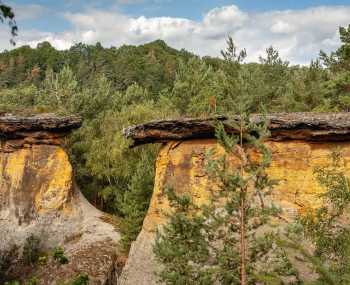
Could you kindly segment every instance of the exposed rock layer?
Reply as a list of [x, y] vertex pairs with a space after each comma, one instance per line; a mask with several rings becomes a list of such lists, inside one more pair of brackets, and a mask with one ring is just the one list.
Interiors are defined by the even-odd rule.
[[70, 263], [64, 265], [59, 265], [52, 260], [45, 266], [37, 268], [33, 274], [39, 278], [41, 284], [55, 284], [59, 281], [65, 281], [75, 277], [80, 273], [85, 273], [89, 275], [91, 284], [116, 284], [116, 271], [117, 244], [120, 237], [112, 225], [104, 221], [105, 215], [90, 205], [80, 193], [74, 182], [73, 171], [67, 155], [61, 144], [61, 139], [69, 130], [79, 127], [81, 123], [80, 118], [72, 116], [66, 117], [59, 117], [49, 114], [25, 118], [6, 114], [0, 118], [0, 251], [14, 244], [22, 247], [26, 239], [31, 234], [40, 239], [42, 248], [50, 253], [55, 246], [63, 246]]
[[[269, 129], [271, 133], [271, 139], [276, 140], [297, 139], [311, 141], [342, 141], [350, 139], [350, 113], [278, 113], [274, 114], [270, 114], [265, 117], [258, 114], [250, 116], [250, 120], [256, 122], [262, 122], [267, 121]], [[238, 131], [234, 126], [239, 120], [238, 116], [227, 117], [223, 116], [199, 119], [188, 118], [173, 120], [154, 121], [147, 123], [129, 127], [124, 130], [124, 135], [133, 140], [133, 146], [149, 143], [165, 142], [171, 140], [181, 140], [201, 138], [215, 138], [215, 126], [217, 122], [221, 122], [225, 125], [227, 133], [233, 133]]]
[[72, 116], [67, 116], [61, 117], [54, 114], [43, 114], [27, 116], [22, 116], [5, 113], [0, 116], [0, 131], [1, 137], [5, 136], [16, 137], [23, 137], [22, 132], [29, 132], [31, 133], [40, 131], [44, 131], [51, 132], [56, 134], [71, 130], [80, 127], [82, 122], [80, 117], [71, 115]]
[[[163, 192], [165, 186], [170, 186], [177, 194], [186, 193], [192, 197], [195, 203], [200, 204], [208, 202], [210, 194], [209, 189], [215, 188], [208, 179], [205, 169], [205, 154], [209, 149], [213, 148], [220, 153], [224, 152], [215, 139], [206, 137], [213, 137], [213, 119], [205, 120], [188, 119], [179, 121], [165, 121], [153, 122], [129, 128], [124, 132], [133, 139], [136, 145], [148, 142], [164, 142], [157, 159], [154, 190], [149, 209], [143, 224], [143, 228], [137, 239], [132, 245], [128, 260], [121, 277], [121, 285], [150, 285], [157, 284], [155, 272], [160, 269], [160, 265], [156, 263], [152, 250], [156, 229], [167, 221], [165, 213], [169, 211], [169, 204]], [[341, 147], [345, 165], [345, 172], [350, 176], [350, 114], [297, 114], [281, 114], [268, 116], [270, 129], [272, 134], [270, 139], [266, 143], [272, 153], [272, 163], [268, 171], [271, 178], [280, 180], [274, 191], [273, 200], [284, 209], [284, 219], [292, 220], [298, 212], [310, 208], [318, 207], [320, 202], [318, 196], [323, 190], [318, 184], [313, 174], [314, 167], [326, 165], [329, 161], [329, 156], [334, 148]], [[251, 119], [258, 120], [262, 117], [256, 116]]]

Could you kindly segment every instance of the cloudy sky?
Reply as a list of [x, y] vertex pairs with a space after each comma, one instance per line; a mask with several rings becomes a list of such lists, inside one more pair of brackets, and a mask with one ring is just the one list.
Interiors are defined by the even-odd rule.
[[[93, 44], [100, 41], [105, 47], [127, 44], [141, 44], [161, 38], [174, 48], [184, 48], [200, 55], [218, 56], [221, 49], [225, 47], [225, 40], [228, 35], [232, 36], [239, 47], [247, 49], [248, 61], [256, 61], [260, 55], [264, 54], [265, 49], [271, 45], [278, 49], [282, 57], [296, 64], [307, 63], [318, 55], [320, 49], [328, 52], [336, 49], [339, 45], [338, 27], [350, 24], [350, 0], [234, 0], [111, 0], [94, 1], [90, 0], [20, 0], [16, 1], [2, 0], [14, 8], [19, 28], [19, 35], [16, 39], [18, 46], [25, 44], [35, 46], [39, 42], [46, 40], [59, 49], [66, 49], [78, 42]], [[0, 50], [10, 49], [8, 28], [4, 25], [0, 26]]]

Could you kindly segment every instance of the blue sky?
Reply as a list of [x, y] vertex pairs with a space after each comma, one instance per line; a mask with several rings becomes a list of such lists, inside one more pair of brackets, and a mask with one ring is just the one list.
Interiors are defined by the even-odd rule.
[[[248, 60], [255, 62], [269, 45], [275, 46], [285, 58], [295, 63], [305, 63], [316, 57], [320, 48], [327, 51], [334, 50], [339, 44], [337, 30], [339, 26], [350, 24], [350, 0], [297, 0], [270, 1], [256, 0], [186, 0], [103, 0], [99, 1], [87, 0], [64, 0], [60, 1], [50, 0], [16, 0], [4, 1], [13, 6], [16, 14], [19, 27], [18, 45], [27, 44], [34, 46], [42, 40], [47, 40], [60, 49], [68, 48], [72, 45], [80, 41], [93, 44], [98, 41], [107, 46], [118, 46], [122, 44], [140, 44], [160, 38], [176, 48], [185, 48], [200, 55], [218, 55], [225, 42], [226, 36], [231, 35], [239, 46], [246, 48], [248, 52]], [[10, 48], [5, 35], [5, 28], [3, 24], [0, 29], [0, 49]]]
[[38, 1], [28, 0], [9, 1], [10, 4], [21, 5], [39, 5], [48, 9], [41, 19], [18, 21], [26, 28], [37, 28], [49, 31], [61, 31], [66, 28], [70, 27], [70, 23], [62, 18], [61, 14], [65, 12], [78, 12], [88, 8], [107, 9], [117, 9], [126, 14], [133, 16], [137, 16], [158, 17], [163, 16], [189, 18], [195, 20], [200, 20], [204, 13], [216, 7], [226, 6], [234, 4], [243, 10], [251, 12], [260, 12], [273, 10], [302, 9], [309, 7], [321, 6], [326, 5], [330, 6], [343, 5], [350, 5], [350, 0], [265, 0], [238, 0], [234, 1], [230, 0], [118, 0], [102, 0], [98, 1], [86, 0], [63, 0], [59, 1], [53, 0], [40, 0]]

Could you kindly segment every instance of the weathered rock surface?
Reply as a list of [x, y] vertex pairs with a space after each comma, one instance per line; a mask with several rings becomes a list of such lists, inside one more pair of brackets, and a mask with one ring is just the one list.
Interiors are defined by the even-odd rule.
[[74, 183], [73, 171], [67, 155], [61, 144], [61, 138], [72, 129], [77, 128], [82, 124], [80, 118], [74, 116], [62, 117], [47, 114], [38, 116], [20, 117], [12, 115], [1, 115], [0, 120], [0, 250], [4, 250], [14, 244], [22, 247], [25, 242], [26, 238], [32, 234], [40, 239], [42, 247], [50, 253], [55, 246], [62, 246], [70, 262], [65, 265], [59, 265], [55, 262], [49, 262], [46, 266], [37, 268], [35, 272], [30, 272], [40, 279], [41, 284], [55, 284], [59, 281], [64, 281], [75, 277], [80, 273], [85, 273], [89, 275], [91, 284], [116, 284], [117, 273], [116, 271], [117, 245], [120, 236], [111, 223], [106, 222], [105, 215], [87, 202]]
[[[261, 122], [267, 120], [269, 129], [271, 133], [271, 139], [275, 140], [298, 139], [310, 141], [331, 140], [333, 141], [350, 139], [350, 113], [277, 113], [275, 114], [270, 114], [265, 117], [258, 114], [250, 116], [250, 120], [256, 122]], [[231, 124], [240, 121], [238, 116], [227, 117], [221, 116], [208, 118], [198, 119], [188, 118], [173, 120], [154, 121], [147, 123], [129, 127], [124, 129], [124, 134], [127, 138], [131, 138], [134, 142], [133, 146], [149, 143], [165, 142], [171, 140], [183, 140], [201, 138], [215, 138], [215, 123], [222, 122], [225, 126], [228, 133], [238, 132]]]
[[[171, 186], [176, 193], [188, 193], [198, 205], [209, 200], [211, 185], [206, 174], [204, 163], [206, 150], [213, 148], [220, 152], [224, 151], [213, 138], [213, 120], [187, 119], [186, 120], [160, 121], [137, 126], [126, 129], [125, 134], [134, 140], [136, 145], [148, 142], [164, 142], [157, 159], [154, 190], [149, 209], [143, 224], [142, 230], [137, 239], [132, 245], [128, 260], [120, 279], [120, 285], [150, 285], [157, 284], [155, 273], [161, 266], [156, 263], [152, 250], [156, 229], [167, 221], [164, 213], [169, 212], [169, 204], [163, 192], [165, 186]], [[272, 152], [272, 163], [268, 171], [271, 177], [280, 181], [274, 192], [273, 198], [276, 203], [282, 206], [285, 219], [290, 220], [294, 218], [298, 211], [319, 206], [318, 194], [322, 193], [323, 189], [318, 185], [313, 174], [314, 167], [325, 165], [329, 162], [329, 156], [334, 148], [340, 147], [344, 158], [346, 174], [350, 175], [350, 114], [298, 114], [281, 114], [268, 116], [271, 137], [266, 143]], [[259, 119], [259, 115], [252, 118]]]

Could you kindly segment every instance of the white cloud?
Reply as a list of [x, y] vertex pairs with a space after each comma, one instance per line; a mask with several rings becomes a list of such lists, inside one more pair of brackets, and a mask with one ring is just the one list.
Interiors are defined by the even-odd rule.
[[[39, 41], [48, 40], [59, 49], [65, 49], [75, 43], [82, 42], [93, 44], [99, 41], [105, 46], [118, 46], [124, 44], [139, 44], [158, 39], [162, 39], [175, 48], [184, 48], [200, 55], [218, 56], [225, 45], [225, 40], [228, 35], [232, 36], [239, 47], [247, 49], [248, 61], [256, 61], [260, 55], [264, 55], [266, 48], [272, 45], [279, 50], [282, 57], [294, 63], [307, 63], [318, 55], [320, 49], [327, 51], [335, 50], [339, 44], [337, 31], [339, 26], [344, 26], [350, 24], [350, 6], [324, 6], [298, 10], [273, 11], [257, 13], [248, 13], [241, 10], [236, 6], [232, 5], [213, 9], [207, 12], [200, 22], [184, 18], [166, 17], [132, 17], [115, 11], [89, 10], [79, 13], [71, 13], [65, 14], [65, 19], [71, 23], [72, 29], [59, 33], [45, 33], [38, 31], [21, 31], [17, 41], [19, 45], [24, 44], [36, 45]], [[4, 48], [6, 37], [1, 37], [0, 48]]]

